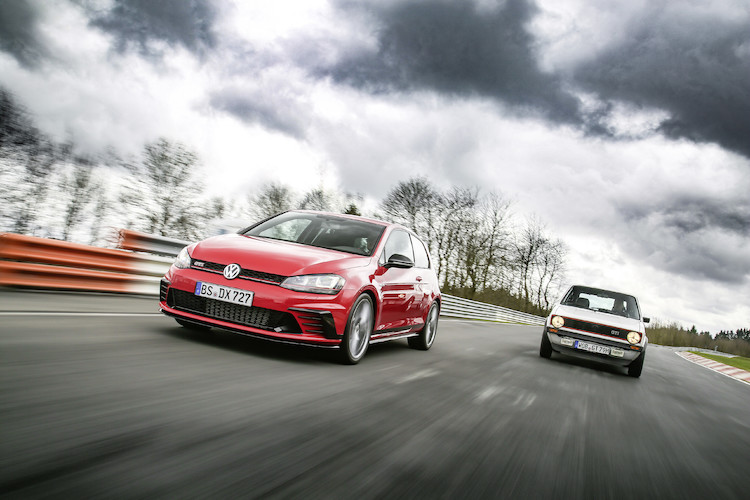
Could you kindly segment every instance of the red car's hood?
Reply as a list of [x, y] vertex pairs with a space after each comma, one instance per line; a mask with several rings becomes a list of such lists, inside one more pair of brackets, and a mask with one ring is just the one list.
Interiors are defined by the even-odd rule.
[[634, 319], [607, 313], [601, 312], [570, 306], [559, 304], [553, 310], [550, 316], [555, 315], [559, 315], [595, 323], [602, 324], [619, 328], [643, 333], [642, 324], [639, 319]]
[[323, 273], [335, 273], [340, 270], [365, 266], [370, 263], [371, 257], [354, 255], [343, 252], [318, 248], [289, 242], [244, 236], [237, 234], [227, 234], [206, 239], [198, 243], [190, 249], [192, 258], [209, 262], [223, 264], [238, 263], [242, 268], [286, 276]]

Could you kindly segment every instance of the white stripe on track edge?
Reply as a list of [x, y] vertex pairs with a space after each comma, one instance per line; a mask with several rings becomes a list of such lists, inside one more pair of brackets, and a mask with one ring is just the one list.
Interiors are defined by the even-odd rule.
[[[684, 353], [679, 351], [674, 353], [683, 359], [692, 363], [703, 367], [726, 377], [740, 382], [746, 384], [750, 385], [750, 380], [746, 380], [736, 375], [731, 375], [721, 370], [701, 362], [699, 360], [705, 360], [712, 361], [722, 366], [727, 367], [731, 365], [725, 365], [703, 357], [699, 355], [693, 355], [692, 353]], [[687, 355], [691, 355], [690, 357]], [[695, 356], [695, 358], [691, 357]], [[744, 370], [741, 371], [745, 372]]]

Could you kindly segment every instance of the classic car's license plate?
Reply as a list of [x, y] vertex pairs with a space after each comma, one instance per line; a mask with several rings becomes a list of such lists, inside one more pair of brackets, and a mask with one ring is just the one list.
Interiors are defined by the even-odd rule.
[[579, 341], [575, 341], [574, 348], [583, 350], [600, 354], [609, 355], [610, 353], [610, 347]]
[[195, 295], [246, 306], [251, 306], [253, 300], [254, 292], [236, 289], [215, 284], [202, 282], [196, 282]]

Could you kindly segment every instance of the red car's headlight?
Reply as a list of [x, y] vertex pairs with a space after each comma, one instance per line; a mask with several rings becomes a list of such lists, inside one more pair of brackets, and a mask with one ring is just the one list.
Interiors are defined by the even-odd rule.
[[343, 288], [345, 281], [343, 277], [333, 274], [318, 274], [316, 275], [311, 275], [293, 276], [286, 279], [281, 283], [281, 287], [297, 291], [324, 294], [336, 294]]
[[186, 246], [179, 253], [175, 259], [174, 264], [177, 268], [184, 269], [191, 267], [191, 257]]

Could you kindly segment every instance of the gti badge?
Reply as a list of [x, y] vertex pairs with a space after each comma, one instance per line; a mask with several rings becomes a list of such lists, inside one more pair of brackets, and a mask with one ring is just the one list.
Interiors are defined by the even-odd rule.
[[241, 269], [239, 265], [235, 263], [227, 265], [224, 269], [223, 274], [226, 279], [231, 280], [235, 279], [240, 273]]

